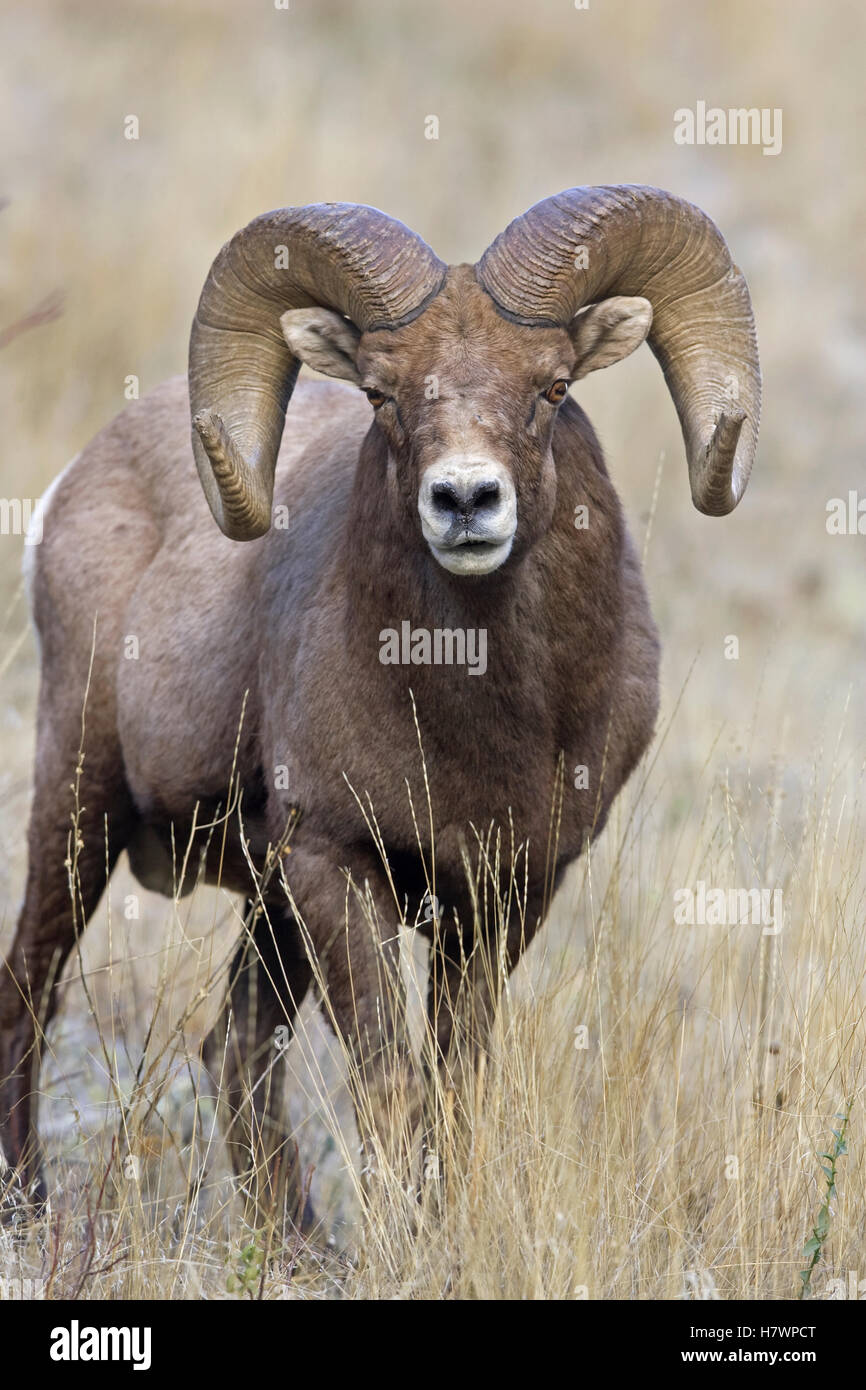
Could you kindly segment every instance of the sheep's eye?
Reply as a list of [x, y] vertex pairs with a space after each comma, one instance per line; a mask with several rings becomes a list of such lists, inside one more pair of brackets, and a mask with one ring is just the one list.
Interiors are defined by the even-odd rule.
[[563, 379], [558, 379], [543, 393], [545, 398], [551, 403], [556, 404], [560, 404], [564, 399], [568, 392], [569, 382]]
[[385, 402], [387, 398], [384, 393], [377, 389], [373, 388], [363, 388], [368, 400], [375, 409], [379, 409]]

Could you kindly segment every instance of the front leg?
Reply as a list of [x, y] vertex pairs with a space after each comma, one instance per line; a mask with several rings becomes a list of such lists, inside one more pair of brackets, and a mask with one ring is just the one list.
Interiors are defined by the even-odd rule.
[[383, 1164], [405, 1190], [408, 1180], [414, 1132], [421, 1118], [421, 1089], [409, 1042], [404, 988], [399, 956], [399, 915], [389, 883], [374, 855], [355, 851], [348, 855], [327, 844], [298, 839], [292, 845], [284, 870], [287, 893], [312, 957], [314, 977], [323, 991], [323, 1011], [346, 1048], [350, 1086], [361, 1143], [363, 1184], [369, 1194]]
[[507, 923], [495, 922], [483, 931], [468, 900], [458, 909], [457, 920], [436, 924], [431, 942], [427, 1003], [428, 1027], [425, 1066], [423, 1176], [428, 1181], [441, 1175], [443, 1148], [464, 1164], [472, 1148], [472, 1120], [476, 1110], [497, 1011], [504, 985], [540, 926], [546, 906], [544, 889], [540, 886], [529, 891], [525, 903], [512, 904]]

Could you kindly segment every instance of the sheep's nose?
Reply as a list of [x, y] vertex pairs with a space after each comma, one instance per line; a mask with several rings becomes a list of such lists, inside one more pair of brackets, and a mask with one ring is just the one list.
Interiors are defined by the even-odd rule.
[[517, 498], [513, 481], [504, 464], [494, 459], [454, 454], [439, 459], [423, 473], [419, 487], [418, 508], [423, 535], [438, 562], [449, 572], [463, 575], [488, 573], [504, 563], [510, 553], [517, 525]]
[[500, 498], [500, 482], [494, 478], [476, 480], [471, 478], [464, 481], [459, 479], [434, 481], [429, 491], [433, 506], [443, 518], [454, 519], [461, 518], [467, 522], [477, 515], [496, 508]]

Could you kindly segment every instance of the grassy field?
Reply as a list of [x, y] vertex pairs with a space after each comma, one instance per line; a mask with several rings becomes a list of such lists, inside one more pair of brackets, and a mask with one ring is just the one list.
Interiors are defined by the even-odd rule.
[[[821, 1156], [850, 1112], [829, 1229], [810, 1283], [815, 1298], [866, 1279], [866, 1145], [864, 1141], [866, 536], [828, 534], [827, 502], [866, 488], [862, 395], [866, 342], [862, 65], [866, 16], [851, 0], [819, 7], [801, 0], [598, 3], [580, 11], [564, 1], [352, 5], [341, 0], [292, 0], [290, 10], [236, 0], [28, 5], [10, 0], [0, 18], [0, 196], [0, 328], [1, 498], [38, 498], [65, 462], [123, 405], [125, 378], [138, 376], [142, 393], [184, 366], [189, 325], [204, 274], [222, 241], [255, 214], [274, 206], [336, 199], [372, 203], [408, 222], [448, 261], [475, 260], [506, 222], [538, 198], [574, 183], [635, 182], [662, 185], [701, 204], [720, 224], [752, 288], [766, 385], [761, 444], [747, 499], [732, 517], [708, 520], [691, 508], [678, 421], [648, 350], [576, 388], [599, 433], [640, 548], [663, 641], [663, 706], [657, 739], [589, 858], [571, 873], [502, 1003], [494, 1055], [466, 1099], [473, 1146], [442, 1198], [435, 1183], [418, 1208], [386, 1170], [363, 1216], [344, 1062], [317, 1009], [306, 1005], [299, 1037], [278, 1062], [325, 1230], [310, 1250], [253, 1225], [231, 1183], [210, 1096], [194, 1097], [198, 1047], [221, 1002], [213, 981], [241, 929], [237, 901], [205, 888], [177, 904], [142, 893], [138, 920], [123, 915], [133, 883], [124, 861], [69, 973], [44, 1078], [42, 1113], [55, 1196], [51, 1223], [0, 1236], [0, 1277], [38, 1278], [50, 1297], [792, 1298], [827, 1191]], [[0, 950], [8, 946], [22, 892], [38, 666], [19, 578], [22, 538], [0, 535]], [[696, 104], [782, 109], [783, 150], [676, 145], [673, 111]], [[677, 923], [674, 892], [699, 883], [782, 889], [783, 929]], [[455, 1121], [443, 1106], [440, 1152], [457, 1143]], [[119, 1128], [140, 1169], [128, 1176], [115, 1139]], [[439, 140], [424, 138], [429, 114], [439, 116]], [[139, 139], [123, 137], [128, 116], [138, 116]], [[407, 970], [418, 958], [406, 923]]]

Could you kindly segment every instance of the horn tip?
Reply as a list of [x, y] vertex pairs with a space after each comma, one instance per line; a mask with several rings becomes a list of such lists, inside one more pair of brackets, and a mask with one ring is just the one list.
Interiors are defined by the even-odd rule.
[[692, 482], [692, 498], [695, 508], [705, 515], [716, 516], [727, 515], [736, 508], [745, 490], [745, 482], [749, 470], [737, 466], [736, 453], [742, 430], [748, 414], [741, 406], [731, 406], [720, 412], [710, 439], [702, 451], [700, 467], [694, 471]]
[[202, 409], [193, 416], [192, 423], [195, 429], [205, 446], [218, 443], [225, 430], [224, 424], [220, 416], [215, 412], [209, 409]]

